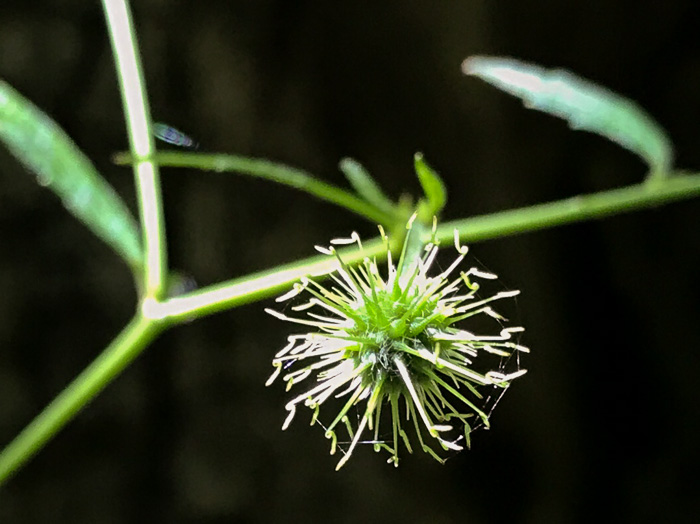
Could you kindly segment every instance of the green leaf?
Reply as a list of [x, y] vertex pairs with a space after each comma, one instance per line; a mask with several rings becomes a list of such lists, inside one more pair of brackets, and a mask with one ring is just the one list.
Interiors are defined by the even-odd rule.
[[421, 153], [414, 154], [414, 167], [426, 197], [421, 203], [419, 207], [419, 213], [423, 222], [432, 220], [432, 216], [437, 216], [444, 207], [446, 203], [447, 196], [445, 187], [439, 175], [425, 162]]
[[90, 161], [58, 125], [4, 81], [0, 80], [0, 139], [20, 162], [36, 174], [38, 183], [50, 189], [59, 196], [65, 207], [119, 254], [135, 269], [141, 268], [143, 256], [138, 226], [125, 204], [113, 189], [99, 174]]
[[464, 74], [476, 76], [506, 92], [522, 99], [525, 107], [542, 111], [567, 120], [571, 128], [593, 132], [615, 142], [638, 155], [648, 164], [651, 174], [662, 177], [672, 170], [673, 154], [671, 141], [658, 123], [634, 102], [600, 86], [561, 69], [550, 70], [510, 58], [475, 56], [463, 61], [462, 68]]
[[394, 213], [394, 204], [383, 192], [379, 186], [364, 167], [358, 162], [350, 158], [344, 158], [339, 162], [339, 167], [357, 194], [378, 209], [390, 214]]

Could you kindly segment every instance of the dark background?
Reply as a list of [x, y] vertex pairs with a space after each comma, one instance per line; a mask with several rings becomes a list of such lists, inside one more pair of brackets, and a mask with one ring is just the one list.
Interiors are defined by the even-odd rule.
[[[517, 315], [527, 330], [522, 340], [533, 349], [523, 364], [530, 372], [513, 386], [492, 416], [492, 431], [474, 433], [472, 450], [453, 457], [443, 467], [421, 453], [405, 458], [398, 470], [385, 464], [386, 457], [361, 448], [339, 474], [319, 426], [308, 428], [304, 411], [287, 432], [280, 431], [287, 396], [281, 383], [265, 389], [271, 358], [294, 328], [264, 314], [272, 299], [202, 320], [167, 332], [0, 492], [0, 523], [228, 522], [592, 522], [691, 522], [699, 512], [700, 413], [698, 409], [700, 250], [697, 234], [700, 206], [692, 200], [636, 213], [473, 245], [472, 252], [510, 288], [522, 289]], [[697, 43], [698, 12], [694, 0], [550, 2], [418, 1], [340, 2], [140, 0], [134, 6], [154, 117], [194, 135], [205, 150], [264, 157], [304, 168], [333, 183], [345, 184], [336, 164], [343, 155], [360, 159], [392, 195], [418, 191], [411, 155], [420, 150], [445, 179], [449, 189], [448, 220], [637, 183], [645, 166], [634, 156], [596, 136], [569, 131], [561, 121], [523, 109], [517, 101], [459, 72], [460, 62], [470, 54], [502, 54], [569, 69], [638, 100], [665, 126], [676, 144], [677, 165], [693, 170], [700, 168], [700, 50]], [[128, 269], [2, 149], [0, 161], [0, 445], [10, 441], [116, 334], [132, 315], [135, 297]], [[313, 254], [313, 245], [354, 230], [369, 238], [377, 230], [351, 214], [288, 189], [234, 175], [168, 169], [162, 172], [172, 264], [205, 285]], [[108, 40], [99, 2], [3, 0], [0, 4], [0, 76], [56, 118], [135, 211], [131, 172], [110, 164], [110, 154], [126, 147], [125, 129]]]

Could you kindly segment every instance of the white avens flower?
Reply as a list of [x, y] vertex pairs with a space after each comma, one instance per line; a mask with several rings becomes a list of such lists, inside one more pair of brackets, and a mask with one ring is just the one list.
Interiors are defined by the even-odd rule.
[[[398, 265], [393, 265], [388, 239], [380, 228], [387, 250], [387, 273], [382, 277], [377, 261], [367, 258], [355, 268], [343, 262], [334, 245], [356, 243], [362, 248], [359, 236], [331, 241], [331, 247], [318, 249], [337, 258], [341, 269], [330, 275], [331, 283], [325, 286], [306, 277], [278, 302], [306, 292], [311, 296], [306, 303], [290, 308], [305, 315], [297, 319], [272, 310], [266, 310], [278, 318], [307, 326], [312, 332], [289, 336], [287, 345], [272, 359], [275, 371], [268, 381], [269, 386], [281, 373], [288, 390], [307, 380], [306, 389], [285, 404], [289, 413], [282, 429], [288, 428], [299, 404], [313, 409], [312, 424], [317, 421], [320, 407], [333, 397], [345, 399], [342, 408], [326, 428], [326, 437], [332, 440], [331, 455], [337, 448], [337, 428], [345, 426], [351, 443], [335, 469], [344, 465], [364, 435], [377, 451], [385, 450], [392, 454], [388, 461], [398, 465], [400, 441], [410, 453], [413, 447], [403, 425], [412, 425], [421, 448], [441, 462], [445, 461], [423, 440], [426, 434], [435, 439], [442, 450], [459, 450], [470, 443], [469, 436], [475, 421], [489, 427], [488, 415], [482, 408], [484, 400], [480, 387], [506, 388], [511, 380], [525, 373], [523, 369], [506, 375], [500, 364], [514, 352], [529, 350], [513, 341], [513, 334], [524, 330], [519, 327], [502, 328], [496, 335], [480, 335], [461, 328], [456, 324], [478, 315], [486, 315], [501, 323], [504, 319], [492, 309], [491, 303], [517, 295], [518, 291], [501, 292], [486, 298], [477, 297], [478, 279], [496, 279], [495, 275], [472, 268], [453, 276], [468, 250], [460, 245], [455, 230], [455, 241], [458, 257], [447, 269], [434, 276], [428, 274], [439, 249], [434, 243], [427, 244], [421, 253], [409, 260], [406, 240]], [[354, 427], [347, 413], [356, 406], [360, 415]], [[380, 426], [382, 414], [391, 419], [390, 431]]]

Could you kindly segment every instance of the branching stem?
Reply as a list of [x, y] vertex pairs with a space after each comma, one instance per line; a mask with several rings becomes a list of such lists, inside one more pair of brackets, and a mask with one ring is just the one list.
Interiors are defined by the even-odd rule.
[[150, 159], [156, 151], [151, 131], [151, 120], [138, 46], [128, 2], [124, 0], [102, 0], [112, 45], [122, 98], [131, 152], [135, 159], [134, 170], [139, 202], [140, 215], [145, 251], [145, 279], [144, 294], [148, 297], [161, 298], [164, 292], [167, 275], [167, 253], [158, 165]]

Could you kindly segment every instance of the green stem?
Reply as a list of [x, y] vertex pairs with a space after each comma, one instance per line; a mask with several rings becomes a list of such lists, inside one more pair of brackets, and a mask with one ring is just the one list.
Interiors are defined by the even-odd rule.
[[[338, 269], [339, 264], [336, 258], [325, 255], [320, 255], [289, 264], [280, 266], [208, 287], [188, 294], [175, 297], [164, 302], [150, 303], [146, 309], [146, 314], [156, 320], [167, 320], [173, 323], [177, 323], [201, 317], [266, 298], [279, 293], [286, 291], [303, 276], [320, 276], [328, 274]], [[381, 259], [386, 257], [386, 249], [380, 237], [368, 242], [363, 242], [363, 249], [351, 248], [340, 250], [340, 255], [346, 264], [351, 265], [358, 263], [366, 257], [375, 257]]]
[[[700, 194], [700, 174], [674, 176], [652, 188], [643, 184], [587, 195], [445, 223], [438, 227], [436, 237], [440, 242], [452, 241], [455, 228], [459, 231], [460, 239], [472, 243], [500, 237], [628, 212], [689, 198]], [[177, 297], [156, 305], [153, 318], [167, 318], [175, 322], [196, 318], [269, 297], [286, 290], [302, 276], [327, 274], [337, 269], [337, 263], [329, 256], [307, 258], [298, 262], [204, 288], [195, 292]], [[366, 256], [381, 259], [387, 255], [380, 238], [376, 238], [364, 243], [364, 251], [352, 250], [341, 251], [342, 259], [350, 265], [360, 261]]]
[[155, 150], [151, 129], [151, 119], [138, 47], [129, 6], [127, 0], [102, 0], [112, 45], [119, 81], [131, 152], [136, 161], [134, 167], [145, 250], [145, 296], [160, 298], [164, 293], [167, 276], [167, 254], [158, 165], [151, 160]]
[[651, 186], [645, 183], [586, 195], [582, 195], [552, 202], [444, 223], [438, 227], [437, 238], [441, 241], [448, 241], [452, 239], [454, 229], [458, 229], [461, 240], [472, 243], [517, 234], [639, 210], [693, 197], [700, 196], [700, 174], [683, 174], [679, 173]]
[[85, 369], [0, 453], [0, 486], [5, 482], [56, 434], [92, 399], [101, 391], [129, 364], [133, 361], [161, 330], [162, 326], [158, 323], [139, 315], [132, 320], [112, 343]]
[[[161, 166], [191, 168], [221, 172], [234, 172], [273, 181], [300, 190], [349, 210], [371, 221], [392, 228], [397, 216], [388, 213], [347, 191], [319, 180], [303, 170], [264, 160], [224, 154], [205, 154], [199, 153], [161, 152], [154, 155], [151, 159]], [[128, 165], [132, 163], [133, 155], [121, 153], [114, 156], [114, 163], [121, 165]]]
[[[145, 295], [148, 300], [158, 299], [164, 294], [167, 275], [166, 249], [160, 184], [157, 165], [149, 159], [155, 151], [151, 130], [151, 121], [136, 38], [128, 4], [125, 0], [102, 0], [114, 53], [132, 155], [137, 159], [134, 168], [139, 201], [145, 249], [144, 278]], [[18, 435], [0, 454], [0, 486], [6, 481], [76, 415], [80, 410], [115, 378], [155, 337], [166, 325], [144, 316], [140, 309], [138, 314], [111, 344]]]

